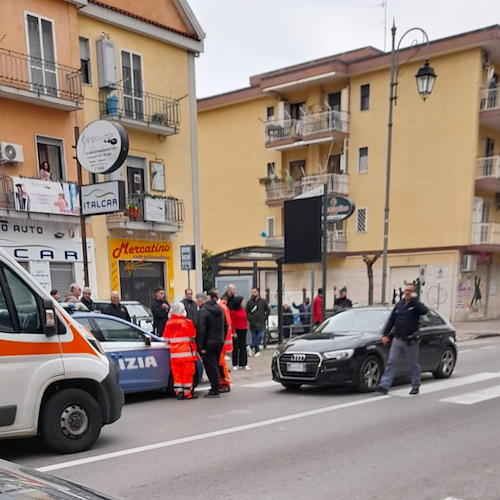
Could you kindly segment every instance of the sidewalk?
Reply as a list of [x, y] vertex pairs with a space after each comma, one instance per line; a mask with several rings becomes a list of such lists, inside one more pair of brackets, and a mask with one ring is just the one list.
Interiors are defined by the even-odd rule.
[[453, 324], [456, 330], [457, 340], [460, 341], [471, 340], [480, 338], [495, 337], [500, 336], [500, 319], [495, 320], [487, 320], [464, 322], [457, 322]]

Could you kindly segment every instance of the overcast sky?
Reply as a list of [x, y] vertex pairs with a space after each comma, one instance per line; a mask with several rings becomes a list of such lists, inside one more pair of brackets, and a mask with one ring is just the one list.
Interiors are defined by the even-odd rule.
[[[383, 0], [188, 0], [207, 35], [205, 42], [205, 50], [197, 62], [197, 83], [198, 97], [204, 97], [248, 86], [250, 76], [271, 70], [369, 45], [384, 49], [384, 10], [381, 6]], [[425, 29], [432, 40], [500, 23], [500, 0], [388, 0], [387, 51], [390, 47], [390, 26], [395, 16], [399, 37], [408, 29], [416, 26]], [[407, 37], [408, 46], [415, 37]]]

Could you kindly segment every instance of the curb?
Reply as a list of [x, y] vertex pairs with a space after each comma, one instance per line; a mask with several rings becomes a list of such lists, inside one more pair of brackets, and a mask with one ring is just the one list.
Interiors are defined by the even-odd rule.
[[491, 332], [475, 333], [469, 332], [471, 333], [463, 333], [459, 336], [462, 338], [457, 338], [457, 342], [460, 342], [473, 340], [491, 338], [500, 337], [500, 332]]

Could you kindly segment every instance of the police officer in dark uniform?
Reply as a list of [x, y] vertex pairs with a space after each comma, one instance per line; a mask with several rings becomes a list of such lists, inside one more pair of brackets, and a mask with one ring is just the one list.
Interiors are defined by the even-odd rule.
[[127, 321], [131, 323], [131, 319], [129, 314], [127, 308], [120, 303], [120, 297], [118, 292], [112, 292], [111, 297], [111, 302], [106, 308], [104, 312], [108, 315], [117, 317]]
[[388, 364], [379, 384], [377, 391], [382, 394], [387, 394], [393, 382], [399, 357], [404, 353], [411, 371], [412, 387], [410, 394], [416, 396], [419, 392], [420, 380], [419, 341], [416, 335], [419, 328], [419, 318], [428, 312], [427, 307], [420, 302], [417, 297], [416, 288], [414, 284], [407, 284], [405, 290], [403, 300], [396, 304], [386, 325], [382, 341], [385, 346], [389, 342], [392, 329], [394, 328], [394, 336], [389, 354]]

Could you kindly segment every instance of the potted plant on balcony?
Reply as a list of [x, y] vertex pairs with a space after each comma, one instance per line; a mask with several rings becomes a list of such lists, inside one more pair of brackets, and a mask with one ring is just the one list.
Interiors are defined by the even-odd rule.
[[127, 205], [126, 210], [126, 215], [128, 215], [129, 219], [134, 220], [135, 220], [139, 219], [140, 213], [139, 205], [135, 203], [131, 203]]
[[152, 117], [152, 123], [159, 125], [164, 125], [165, 121], [165, 118], [163, 114], [159, 113], [155, 113]]
[[274, 180], [274, 178], [269, 177], [259, 178], [259, 184], [267, 188], [269, 187]]

